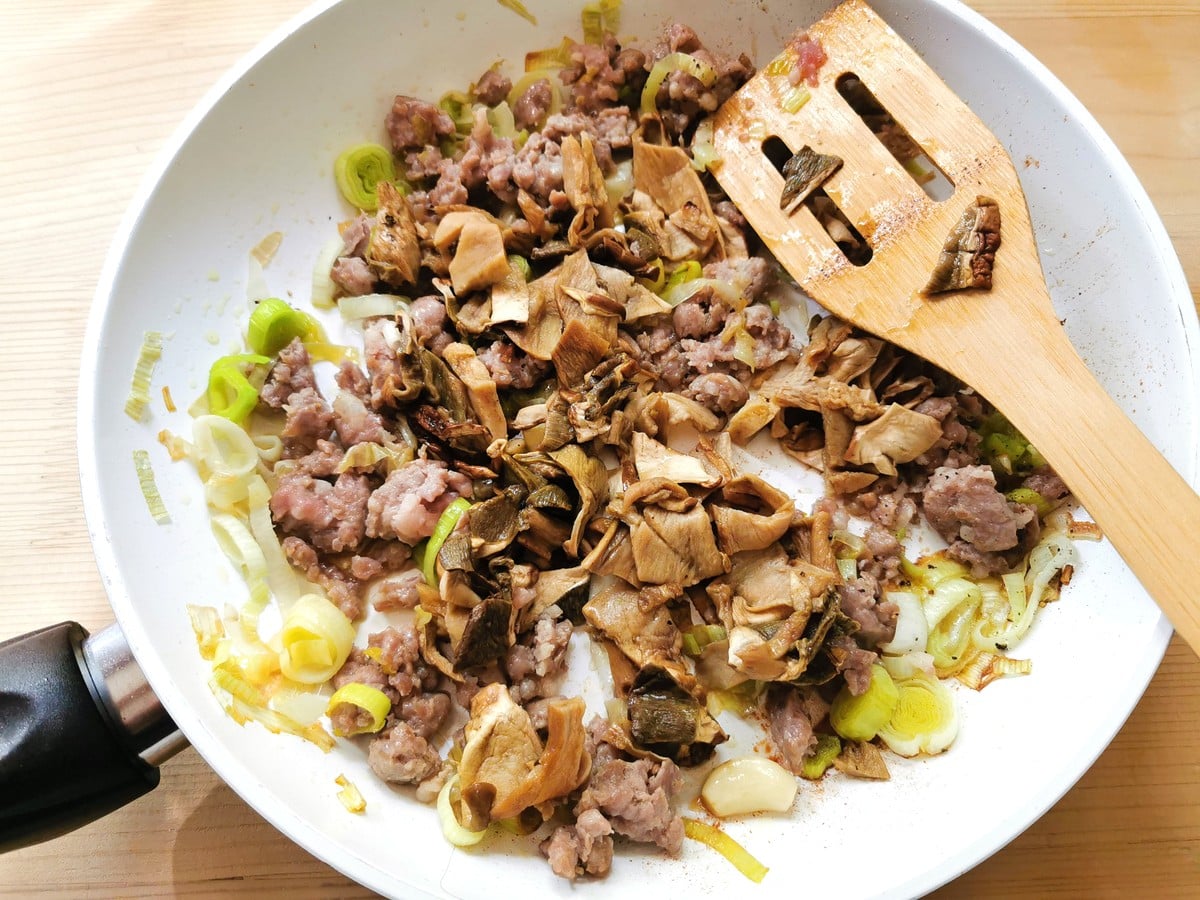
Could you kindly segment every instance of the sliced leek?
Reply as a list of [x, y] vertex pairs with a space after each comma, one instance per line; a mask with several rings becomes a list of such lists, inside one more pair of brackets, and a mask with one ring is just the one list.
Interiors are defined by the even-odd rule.
[[339, 774], [335, 780], [340, 789], [337, 795], [340, 802], [349, 813], [360, 814], [366, 810], [366, 802], [359, 789], [342, 774]]
[[698, 80], [707, 88], [716, 81], [717, 75], [716, 70], [708, 63], [694, 56], [679, 51], [668, 54], [653, 65], [641, 96], [640, 110], [643, 115], [653, 116], [657, 114], [657, 95], [662, 84], [671, 73], [678, 71], [685, 72]]
[[371, 716], [371, 722], [360, 729], [348, 732], [335, 731], [336, 736], [349, 736], [365, 733], [376, 733], [383, 728], [392, 706], [391, 700], [378, 688], [358, 682], [352, 682], [341, 687], [331, 696], [326, 708], [326, 714], [330, 714], [341, 704], [350, 704], [363, 710]]
[[487, 833], [487, 829], [479, 831], [471, 831], [462, 826], [454, 812], [453, 794], [458, 794], [459, 780], [456, 773], [444, 783], [438, 794], [436, 804], [443, 835], [449, 843], [457, 847], [468, 847], [479, 843]]
[[871, 741], [890, 720], [899, 700], [898, 690], [884, 666], [876, 664], [871, 667], [870, 684], [863, 694], [856, 696], [850, 692], [848, 685], [843, 687], [834, 700], [829, 714], [830, 724], [841, 737], [855, 741]]
[[715, 850], [728, 860], [740, 873], [755, 883], [760, 883], [770, 870], [736, 841], [722, 830], [694, 818], [683, 818], [685, 836], [704, 844]]
[[936, 754], [946, 750], [958, 735], [959, 721], [953, 695], [943, 682], [924, 673], [919, 673], [895, 683], [898, 694], [898, 701], [890, 719], [879, 732], [879, 736], [892, 751], [902, 756], [912, 757], [921, 753]]
[[130, 391], [124, 407], [126, 414], [136, 421], [143, 421], [150, 398], [149, 390], [154, 369], [162, 354], [163, 342], [163, 335], [156, 331], [145, 331], [131, 381]]
[[140, 490], [154, 521], [159, 524], [166, 524], [170, 522], [170, 517], [160, 493], [157, 487], [148, 451], [140, 449], [132, 450], [132, 456]]
[[336, 158], [334, 165], [335, 179], [340, 191], [348, 202], [360, 210], [370, 212], [378, 209], [377, 185], [383, 181], [394, 182], [396, 175], [391, 151], [379, 144], [364, 143], [347, 149]]
[[280, 669], [286, 677], [304, 684], [318, 684], [326, 681], [342, 667], [352, 648], [355, 632], [354, 624], [327, 599], [317, 594], [306, 594], [299, 598], [285, 616], [280, 636], [282, 649], [279, 654]]
[[801, 775], [806, 779], [813, 780], [820, 779], [841, 753], [841, 742], [836, 735], [824, 734], [816, 735], [817, 743], [812, 753], [802, 763]]
[[442, 513], [431, 535], [424, 546], [421, 568], [427, 584], [435, 587], [438, 583], [436, 565], [437, 555], [445, 541], [454, 530], [463, 514], [470, 508], [470, 502], [461, 497], [454, 500]]

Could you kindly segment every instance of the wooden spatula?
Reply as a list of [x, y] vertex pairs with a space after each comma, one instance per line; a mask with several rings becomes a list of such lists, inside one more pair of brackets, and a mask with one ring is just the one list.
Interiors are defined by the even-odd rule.
[[[789, 79], [768, 66], [717, 111], [715, 127], [716, 178], [772, 252], [810, 296], [834, 314], [926, 358], [966, 382], [995, 404], [1055, 468], [1189, 645], [1200, 654], [1200, 605], [1195, 581], [1200, 565], [1200, 499], [1099, 385], [1070, 344], [1054, 312], [1039, 261], [1026, 202], [1012, 161], [995, 136], [896, 33], [863, 2], [848, 0], [807, 30], [828, 55], [807, 103], [792, 114], [783, 110]], [[806, 145], [819, 153], [838, 156], [845, 162], [822, 187], [870, 245], [874, 254], [865, 266], [853, 266], [804, 204], [788, 215], [779, 208], [784, 179], [762, 150], [765, 137], [779, 137], [794, 154]], [[990, 290], [965, 290], [929, 295], [923, 292], [948, 234], [978, 195], [994, 199], [1001, 214], [1001, 239]], [[844, 73], [854, 73], [951, 181], [955, 192], [944, 202], [931, 201], [840, 94], [835, 84]]]

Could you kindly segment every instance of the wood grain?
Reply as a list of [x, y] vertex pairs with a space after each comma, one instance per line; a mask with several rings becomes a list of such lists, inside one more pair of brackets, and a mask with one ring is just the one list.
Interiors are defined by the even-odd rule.
[[[137, 185], [159, 148], [210, 84], [254, 44], [306, 4], [301, 0], [191, 0], [183, 4], [164, 0], [50, 0], [37, 4], [10, 1], [0, 5], [0, 220], [7, 236], [0, 253], [0, 473], [0, 553], [8, 572], [0, 614], [0, 639], [69, 617], [95, 629], [112, 620], [91, 556], [80, 504], [74, 448], [76, 379], [84, 322], [107, 246]], [[1176, 640], [1142, 702], [1097, 764], [1045, 817], [1003, 851], [936, 894], [943, 898], [1198, 896], [1200, 880], [1200, 662]], [[131, 806], [65, 838], [0, 857], [0, 897], [228, 896], [359, 897], [365, 892], [281, 836], [234, 795], [191, 750], [167, 764], [161, 788]], [[971, 4], [1027, 46], [1080, 97], [1125, 152], [1163, 216], [1193, 285], [1200, 285], [1200, 180], [1195, 177], [1200, 136], [1200, 3], [977, 0]]]

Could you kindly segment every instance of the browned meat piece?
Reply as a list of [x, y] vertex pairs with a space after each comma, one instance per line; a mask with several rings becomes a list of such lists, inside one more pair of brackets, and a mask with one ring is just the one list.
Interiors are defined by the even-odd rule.
[[504, 75], [497, 66], [493, 66], [482, 75], [472, 88], [472, 92], [477, 100], [489, 106], [495, 106], [506, 99], [512, 87], [511, 79]]
[[844, 613], [858, 623], [860, 630], [854, 634], [857, 642], [868, 649], [891, 640], [894, 636], [898, 607], [891, 602], [878, 600], [878, 583], [870, 575], [864, 575], [837, 587], [841, 608]]
[[695, 121], [702, 116], [713, 112], [754, 74], [753, 64], [745, 54], [735, 58], [716, 53], [705, 48], [694, 31], [685, 25], [676, 23], [667, 27], [662, 40], [656, 45], [646, 63], [648, 68], [671, 52], [683, 52], [694, 56], [709, 64], [716, 70], [717, 78], [711, 86], [707, 86], [690, 74], [680, 71], [669, 74], [658, 91], [656, 102], [662, 122], [673, 134], [682, 134]]
[[477, 357], [487, 368], [498, 389], [509, 389], [526, 390], [533, 387], [549, 375], [550, 363], [532, 357], [522, 351], [508, 340], [498, 340], [478, 352]]
[[343, 473], [333, 484], [301, 474], [282, 475], [270, 502], [272, 517], [282, 531], [302, 537], [318, 550], [340, 552], [356, 548], [363, 540], [367, 517], [367, 502], [371, 494], [370, 483], [366, 476]]
[[338, 444], [319, 438], [314, 449], [302, 456], [296, 458], [296, 467], [293, 474], [306, 474], [318, 478], [330, 478], [338, 474], [338, 468], [344, 457], [344, 451]]
[[712, 289], [707, 287], [701, 289], [695, 294], [677, 305], [672, 313], [672, 322], [675, 332], [680, 338], [703, 339], [721, 331], [730, 312], [730, 308], [723, 302], [715, 297]]
[[766, 698], [766, 711], [771, 739], [781, 753], [788, 768], [794, 773], [800, 774], [804, 761], [816, 745], [813, 728], [828, 713], [828, 705], [813, 688], [799, 688], [777, 683], [769, 686]]
[[623, 88], [629, 87], [628, 96], [637, 97], [646, 76], [644, 54], [636, 50], [621, 50], [612, 33], [606, 33], [600, 45], [573, 43], [568, 52], [569, 64], [559, 72], [562, 83], [570, 87], [570, 106], [586, 113], [592, 113], [614, 106], [620, 101]]
[[601, 878], [610, 871], [613, 854], [612, 826], [598, 810], [587, 810], [581, 814], [573, 826], [559, 826], [540, 846], [541, 851], [547, 858], [555, 874], [573, 881], [582, 874]]
[[542, 204], [548, 204], [551, 193], [562, 190], [562, 165], [560, 144], [548, 140], [544, 131], [533, 132], [511, 162], [510, 177], [516, 188], [524, 189]]
[[276, 409], [282, 408], [287, 402], [291, 395], [307, 388], [315, 390], [316, 386], [315, 377], [308, 354], [300, 339], [296, 338], [287, 346], [281, 350], [260, 393], [260, 401]]
[[367, 506], [366, 534], [371, 537], [395, 538], [411, 545], [431, 534], [441, 513], [459, 496], [471, 496], [471, 480], [465, 476], [450, 470], [440, 461], [416, 459], [390, 473], [385, 483], [371, 494]]
[[762, 304], [754, 304], [747, 307], [744, 313], [746, 329], [754, 340], [754, 357], [756, 370], [762, 370], [786, 358], [790, 352], [792, 341], [791, 331], [772, 313], [769, 307]]
[[[761, 257], [753, 256], [745, 258], [721, 260], [704, 265], [703, 277], [727, 282], [735, 286], [750, 303], [757, 301], [772, 284], [775, 278], [769, 263]], [[714, 208], [714, 213], [728, 219], [730, 214], [737, 214], [737, 219], [731, 221], [744, 227], [746, 223], [744, 219], [731, 203], [718, 203]]]
[[727, 415], [742, 407], [750, 395], [744, 384], [733, 376], [723, 372], [712, 372], [695, 377], [683, 391], [683, 396], [696, 401], [712, 411]]
[[341, 668], [331, 679], [331, 683], [335, 690], [351, 683], [360, 683], [388, 693], [387, 677], [378, 662], [365, 655], [362, 650], [354, 648]]
[[599, 810], [609, 821], [614, 831], [636, 841], [655, 843], [672, 855], [679, 855], [683, 838], [682, 818], [674, 812], [672, 802], [682, 785], [682, 778], [676, 765], [669, 759], [660, 760], [642, 759], [634, 762], [613, 760], [595, 769], [575, 809], [576, 815], [581, 816], [588, 810]]
[[436, 750], [407, 723], [399, 722], [372, 740], [368, 749], [368, 763], [373, 772], [384, 781], [402, 784], [417, 784], [435, 775], [441, 767], [441, 759]]
[[358, 296], [373, 293], [376, 280], [375, 274], [371, 269], [366, 260], [360, 257], [339, 257], [331, 268], [330, 277], [346, 296]]
[[1018, 544], [1020, 529], [1029, 524], [1035, 515], [1030, 508], [1009, 502], [998, 489], [992, 469], [984, 464], [959, 468], [938, 467], [932, 474], [922, 496], [924, 512], [931, 525], [947, 540], [952, 542], [959, 538], [984, 552], [1009, 550]]
[[1043, 497], [1051, 501], [1062, 500], [1069, 492], [1069, 488], [1056, 473], [1049, 469], [1045, 469], [1033, 473], [1024, 479], [1022, 487], [1035, 491]]
[[516, 101], [512, 110], [516, 126], [521, 129], [534, 130], [545, 120], [553, 99], [552, 89], [549, 80], [541, 79], [530, 85]]
[[448, 694], [440, 692], [432, 692], [402, 698], [397, 714], [399, 719], [410, 726], [420, 737], [429, 738], [436, 732], [450, 711], [452, 703]]
[[353, 621], [361, 615], [362, 603], [359, 593], [360, 586], [357, 580], [336, 566], [321, 560], [316, 551], [302, 539], [293, 535], [285, 537], [282, 542], [282, 547], [289, 562], [301, 571], [309, 581], [322, 587], [341, 612]]
[[398, 576], [384, 581], [376, 591], [373, 601], [374, 607], [381, 612], [414, 609], [419, 603], [418, 585], [423, 582], [423, 574], [416, 568], [407, 571]]
[[285, 406], [286, 420], [281, 433], [289, 449], [288, 456], [300, 455], [295, 452], [298, 447], [307, 450], [317, 447], [318, 441], [332, 439], [334, 432], [333, 425], [334, 415], [328, 404], [315, 387], [306, 387], [289, 395]]
[[875, 652], [863, 649], [857, 645], [852, 637], [845, 635], [837, 635], [827, 642], [826, 647], [834, 661], [836, 670], [843, 675], [851, 694], [857, 696], [862, 695], [870, 687], [871, 667], [879, 657]]
[[394, 100], [392, 108], [386, 117], [385, 124], [394, 149], [398, 153], [408, 150], [417, 150], [430, 145], [436, 145], [442, 138], [452, 136], [455, 131], [454, 121], [448, 115], [432, 104], [410, 97], [398, 95]]
[[388, 441], [390, 437], [379, 414], [369, 409], [360, 397], [346, 391], [341, 391], [334, 400], [332, 407], [334, 416], [333, 425], [342, 444], [347, 447], [362, 442], [372, 442], [382, 444]]
[[861, 573], [874, 579], [876, 583], [888, 583], [898, 574], [901, 565], [902, 547], [894, 532], [890, 531], [873, 521], [864, 536], [866, 551], [866, 557], [860, 560], [859, 567]]
[[350, 360], [344, 360], [340, 365], [335, 377], [335, 381], [339, 388], [350, 393], [364, 402], [369, 402], [370, 394], [370, 386], [361, 368]]
[[435, 687], [437, 683], [437, 672], [428, 665], [420, 654], [418, 638], [413, 625], [390, 626], [369, 636], [367, 646], [378, 648], [380, 652], [379, 664], [383, 672], [387, 675], [389, 684], [403, 697], [415, 695], [421, 691]]
[[440, 355], [445, 346], [457, 338], [447, 330], [448, 320], [443, 300], [439, 297], [433, 295], [416, 298], [409, 309], [413, 320], [414, 332], [418, 342], [434, 353]]
[[554, 691], [549, 687], [564, 670], [566, 652], [573, 629], [570, 621], [556, 621], [544, 616], [538, 620], [533, 629], [508, 650], [504, 663], [515, 701], [522, 704], [537, 697], [546, 697]]

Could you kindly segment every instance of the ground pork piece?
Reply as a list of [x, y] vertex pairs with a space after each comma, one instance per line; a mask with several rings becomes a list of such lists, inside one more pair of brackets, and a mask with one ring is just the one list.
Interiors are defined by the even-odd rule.
[[333, 483], [302, 474], [288, 474], [281, 477], [270, 501], [272, 517], [281, 530], [301, 537], [318, 550], [340, 552], [354, 549], [362, 542], [365, 531], [368, 499], [371, 495], [370, 480], [365, 476], [343, 472]]
[[455, 134], [454, 121], [445, 113], [432, 104], [408, 96], [398, 95], [394, 99], [392, 108], [386, 117], [385, 124], [394, 149], [398, 153], [408, 150], [418, 150], [426, 146], [435, 145], [443, 138]]
[[335, 381], [339, 388], [350, 393], [364, 402], [369, 402], [370, 394], [370, 386], [362, 369], [350, 360], [343, 360], [335, 376]]
[[441, 766], [441, 759], [436, 750], [407, 723], [400, 721], [371, 740], [368, 750], [368, 763], [373, 772], [384, 781], [402, 784], [417, 784], [436, 774]]
[[300, 538], [293, 535], [283, 538], [282, 548], [289, 562], [301, 571], [309, 581], [322, 587], [341, 612], [353, 621], [358, 618], [362, 610], [359, 581], [336, 566], [322, 560], [315, 549]]
[[370, 381], [370, 403], [373, 408], [380, 409], [393, 398], [387, 386], [405, 383], [400, 360], [394, 348], [394, 342], [399, 342], [400, 336], [395, 322], [381, 317], [369, 321], [363, 328], [363, 343], [367, 374]]
[[639, 352], [639, 364], [648, 371], [658, 373], [659, 383], [665, 391], [678, 391], [688, 373], [688, 364], [682, 353], [674, 330], [670, 322], [660, 322], [649, 329], [635, 334], [634, 340]]
[[450, 712], [452, 703], [448, 694], [441, 692], [419, 694], [402, 699], [397, 714], [399, 719], [410, 726], [420, 737], [429, 738], [434, 734]]
[[368, 646], [379, 649], [379, 665], [388, 677], [389, 684], [403, 697], [413, 696], [423, 690], [435, 687], [437, 683], [437, 672], [425, 662], [420, 653], [419, 642], [415, 628], [410, 624], [389, 627], [368, 636]]
[[[715, 261], [704, 266], [703, 271], [704, 277], [727, 282], [735, 286], [750, 303], [756, 302], [772, 284], [774, 277], [770, 264], [762, 257], [752, 256], [746, 258]], [[745, 226], [745, 220], [734, 206], [731, 212], [739, 217], [733, 223]], [[721, 209], [728, 209], [733, 204], [717, 204]]]
[[594, 809], [583, 812], [572, 826], [560, 826], [538, 847], [548, 860], [554, 873], [559, 876], [574, 881], [577, 876], [586, 875], [602, 877], [610, 872], [613, 854], [612, 826], [599, 811]]
[[371, 537], [395, 538], [411, 545], [431, 534], [440, 515], [450, 503], [458, 497], [471, 495], [472, 486], [470, 479], [460, 473], [448, 469], [444, 462], [418, 458], [391, 472], [385, 483], [371, 494], [367, 504], [366, 534]]
[[902, 548], [895, 533], [872, 522], [864, 536], [866, 555], [859, 563], [860, 572], [872, 578], [878, 583], [888, 583], [898, 574], [901, 562]]
[[[729, 200], [721, 200], [712, 205], [714, 214], [741, 230], [748, 228], [748, 222], [734, 203]], [[720, 261], [705, 266], [706, 277], [722, 277], [710, 273], [720, 270], [713, 267], [720, 265]], [[757, 257], [750, 257], [750, 259], [760, 259]]]
[[771, 311], [769, 307], [761, 304], [753, 304], [744, 309], [745, 328], [754, 339], [754, 357], [756, 370], [764, 369], [786, 358], [790, 353], [792, 341], [792, 333]]
[[497, 137], [484, 113], [480, 112], [458, 160], [459, 178], [468, 191], [485, 187], [503, 203], [515, 203], [517, 193], [512, 181], [515, 149], [512, 139]]
[[509, 649], [505, 659], [505, 668], [511, 683], [510, 691], [516, 702], [522, 704], [534, 698], [548, 696], [552, 691], [552, 685], [563, 672], [566, 653], [573, 629], [571, 622], [567, 620], [555, 621], [547, 616], [540, 617], [534, 627]]
[[697, 402], [716, 413], [727, 415], [742, 407], [750, 395], [744, 384], [733, 376], [723, 372], [711, 372], [694, 378], [682, 392], [684, 396]]
[[1048, 500], [1053, 501], [1061, 500], [1069, 494], [1069, 488], [1056, 473], [1049, 469], [1042, 469], [1031, 474], [1024, 479], [1021, 486], [1026, 489], [1033, 490]]
[[541, 79], [530, 85], [515, 102], [512, 110], [516, 126], [520, 129], [534, 130], [545, 119], [553, 100], [553, 94], [551, 85], [548, 79]]
[[485, 365], [498, 388], [524, 390], [530, 389], [548, 376], [550, 369], [550, 363], [530, 356], [509, 341], [501, 339], [495, 341], [485, 348], [477, 352], [478, 359]]
[[442, 154], [440, 146], [430, 146], [417, 151], [406, 153], [404, 160], [405, 177], [413, 182], [421, 181], [425, 179], [436, 179], [441, 175], [446, 159]]
[[369, 409], [359, 397], [347, 391], [341, 391], [335, 398], [331, 408], [334, 415], [333, 425], [342, 444], [347, 447], [362, 442], [371, 442], [381, 444], [389, 442], [391, 438], [379, 414]]
[[307, 352], [300, 338], [296, 338], [281, 350], [260, 393], [260, 400], [270, 406], [277, 409], [284, 407], [291, 395], [307, 388], [315, 390], [316, 386], [315, 375]]
[[797, 687], [776, 683], [768, 688], [765, 708], [771, 739], [782, 755], [787, 766], [793, 773], [800, 774], [805, 760], [817, 745], [813, 729], [828, 712], [828, 705], [812, 687]]
[[872, 665], [878, 660], [878, 653], [859, 647], [852, 636], [840, 634], [828, 640], [826, 647], [831, 651], [836, 670], [842, 674], [852, 695], [859, 696], [866, 692], [870, 685]]
[[512, 82], [496, 65], [486, 71], [473, 86], [472, 92], [476, 99], [488, 106], [495, 106], [506, 99], [512, 88]]
[[375, 273], [364, 259], [357, 257], [348, 257], [344, 256], [338, 258], [334, 263], [330, 272], [330, 277], [346, 296], [359, 296], [372, 293], [375, 287], [376, 279]]
[[338, 469], [345, 455], [344, 450], [337, 444], [328, 440], [318, 439], [314, 449], [302, 456], [296, 458], [296, 466], [292, 474], [306, 474], [318, 478], [329, 478], [338, 474]]
[[377, 661], [367, 656], [362, 650], [355, 648], [351, 652], [345, 663], [331, 679], [331, 683], [335, 690], [351, 683], [360, 683], [386, 692], [390, 691], [387, 681], [387, 677]]
[[618, 104], [623, 97], [627, 100], [639, 96], [646, 77], [644, 52], [636, 50], [622, 50], [613, 34], [605, 33], [601, 45], [572, 43], [568, 51], [568, 65], [560, 71], [560, 81], [570, 89], [569, 107], [588, 113], [594, 113]]
[[681, 338], [703, 339], [721, 331], [731, 310], [725, 303], [715, 297], [711, 287], [705, 287], [677, 305], [672, 313], [672, 322], [676, 335]]
[[735, 58], [716, 53], [705, 48], [694, 31], [687, 26], [676, 23], [667, 27], [662, 39], [654, 48], [646, 64], [647, 68], [674, 51], [687, 53], [711, 65], [718, 75], [712, 86], [706, 86], [692, 75], [682, 71], [674, 71], [666, 77], [656, 96], [656, 105], [663, 123], [672, 134], [682, 134], [695, 121], [702, 116], [713, 112], [754, 74], [754, 67], [745, 53]]
[[[860, 625], [854, 637], [859, 644], [868, 649], [891, 640], [894, 636], [898, 607], [889, 601], [879, 600], [879, 583], [867, 573], [837, 587], [842, 611]], [[896, 547], [898, 553], [899, 547], [897, 542]]]
[[414, 568], [382, 582], [375, 591], [373, 602], [375, 609], [381, 612], [405, 610], [415, 608], [419, 603], [418, 585], [423, 582], [424, 576], [419, 570]]
[[334, 734], [340, 736], [348, 736], [360, 734], [370, 731], [375, 720], [371, 712], [353, 703], [343, 702], [333, 707], [328, 713], [330, 721]]
[[434, 354], [440, 355], [445, 346], [457, 339], [447, 329], [448, 319], [443, 301], [439, 296], [429, 295], [415, 299], [410, 308], [416, 339]]
[[681, 817], [673, 811], [672, 802], [682, 785], [682, 778], [675, 763], [668, 759], [659, 760], [643, 759], [632, 762], [617, 759], [606, 763], [598, 769], [594, 767], [588, 783], [575, 809], [577, 817], [588, 810], [597, 809], [609, 820], [615, 832], [640, 842], [653, 842], [674, 855], [678, 855], [682, 847], [683, 825]]
[[795, 60], [788, 74], [789, 83], [795, 86], [805, 81], [810, 87], [817, 87], [819, 83], [819, 70], [827, 61], [827, 56], [819, 40], [810, 37], [806, 32], [802, 32], [790, 41], [788, 47], [795, 52]]
[[1028, 525], [1035, 515], [1030, 507], [1009, 502], [997, 488], [994, 473], [988, 465], [975, 465], [958, 468], [939, 467], [932, 474], [922, 495], [923, 510], [931, 525], [950, 543], [959, 538], [984, 552], [1009, 550], [1018, 544], [1020, 529]]
[[637, 127], [637, 122], [626, 107], [618, 107], [603, 110], [590, 116], [577, 112], [563, 112], [550, 115], [541, 130], [547, 140], [559, 145], [567, 135], [581, 136], [586, 133], [592, 138], [594, 154], [603, 172], [610, 173], [616, 168], [612, 158], [612, 150], [628, 148], [632, 143], [632, 136]]
[[334, 436], [333, 423], [335, 414], [315, 387], [306, 387], [291, 394], [284, 406], [286, 417], [281, 433], [287, 447], [287, 456], [292, 457], [300, 455], [297, 450], [312, 450], [320, 440], [328, 440]]
[[366, 252], [371, 232], [376, 223], [375, 217], [360, 212], [356, 218], [350, 222], [342, 233], [343, 243], [342, 257], [353, 257], [364, 258]]
[[510, 177], [516, 188], [524, 189], [543, 205], [548, 204], [552, 192], [561, 191], [563, 184], [561, 150], [560, 145], [549, 140], [544, 129], [530, 135], [513, 160]]

